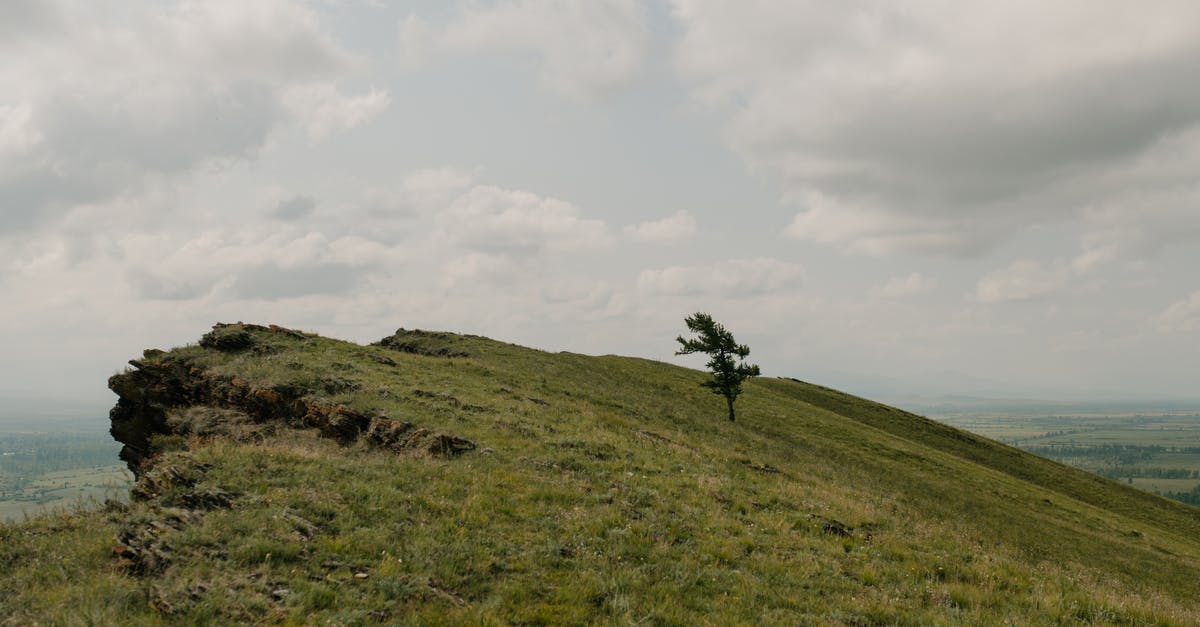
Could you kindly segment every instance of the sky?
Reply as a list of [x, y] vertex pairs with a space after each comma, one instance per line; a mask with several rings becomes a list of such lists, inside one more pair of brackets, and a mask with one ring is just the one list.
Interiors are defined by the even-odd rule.
[[878, 397], [951, 394], [1046, 398], [1200, 398], [1200, 2], [883, 1], [523, 0], [500, 2], [5, 0], [0, 33], [0, 399], [103, 409], [114, 400], [104, 381], [147, 347], [168, 348], [194, 342], [216, 321], [274, 323], [364, 343], [405, 327], [474, 333], [552, 351], [631, 355], [701, 367], [703, 359], [672, 356], [688, 313], [708, 311], [746, 344], [765, 375], [795, 377]]

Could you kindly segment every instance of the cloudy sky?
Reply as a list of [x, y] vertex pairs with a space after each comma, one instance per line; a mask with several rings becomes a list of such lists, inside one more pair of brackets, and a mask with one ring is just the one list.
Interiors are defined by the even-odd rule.
[[766, 374], [794, 376], [873, 395], [960, 393], [1047, 397], [1200, 397], [1200, 2], [871, 1], [533, 0], [490, 2], [6, 0], [0, 13], [0, 397], [109, 404], [104, 380], [143, 349], [194, 342], [214, 321], [271, 322], [364, 342], [404, 327], [471, 332], [555, 351], [629, 354], [670, 361], [685, 314], [708, 310], [747, 343]]

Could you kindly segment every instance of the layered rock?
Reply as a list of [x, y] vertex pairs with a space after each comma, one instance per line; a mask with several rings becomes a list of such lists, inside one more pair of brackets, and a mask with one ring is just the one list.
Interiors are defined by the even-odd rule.
[[[124, 445], [119, 456], [139, 477], [144, 464], [155, 452], [155, 442], [172, 437], [224, 435], [239, 438], [279, 428], [315, 429], [323, 436], [348, 444], [364, 436], [368, 443], [393, 450], [424, 449], [432, 454], [449, 456], [475, 449], [474, 442], [449, 434], [437, 433], [382, 415], [372, 415], [312, 397], [294, 386], [257, 387], [241, 377], [216, 374], [186, 358], [151, 349], [144, 352], [143, 358], [129, 361], [132, 369], [109, 378], [108, 386], [120, 397], [110, 412], [111, 435]], [[199, 343], [205, 348], [226, 352], [253, 351], [271, 353], [271, 345], [261, 340], [262, 331], [306, 340], [308, 336], [286, 328], [238, 324], [218, 324]], [[329, 387], [341, 382], [327, 376]]]

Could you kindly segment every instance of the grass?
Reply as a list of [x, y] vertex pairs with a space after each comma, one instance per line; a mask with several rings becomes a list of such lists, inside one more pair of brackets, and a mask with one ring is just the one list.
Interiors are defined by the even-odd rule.
[[42, 512], [73, 509], [81, 505], [100, 503], [109, 498], [121, 498], [130, 482], [130, 473], [124, 465], [109, 466], [55, 471], [43, 474], [22, 490], [20, 499], [0, 499], [0, 521], [16, 520]]
[[[1115, 409], [1110, 413], [1092, 412], [1069, 415], [1009, 415], [1003, 416], [953, 415], [940, 418], [948, 424], [998, 439], [1037, 454], [1153, 492], [1168, 495], [1188, 492], [1200, 483], [1191, 473], [1200, 471], [1200, 415], [1193, 409], [1180, 409], [1170, 414], [1136, 413]], [[1169, 471], [1188, 471], [1182, 474], [1168, 474]]]
[[[640, 359], [550, 354], [470, 336], [417, 336], [403, 351], [252, 329], [260, 350], [225, 352], [190, 345], [167, 355], [262, 388], [293, 386], [319, 399], [471, 439], [479, 448], [454, 458], [379, 449], [360, 440], [343, 446], [310, 430], [285, 428], [240, 439], [214, 435], [181, 437], [143, 476], [188, 477], [156, 484], [155, 496], [104, 511], [64, 513], [0, 527], [0, 563], [14, 565], [0, 580], [0, 622], [130, 624], [188, 623], [619, 624], [931, 624], [1060, 623], [1171, 624], [1200, 622], [1200, 511], [884, 406], [806, 383], [779, 379], [751, 380], [738, 403], [738, 423], [725, 421], [723, 401], [700, 387], [701, 372]], [[133, 572], [112, 552], [119, 536], [162, 556], [151, 573]], [[197, 494], [229, 494], [229, 506], [180, 508], [181, 501]]]

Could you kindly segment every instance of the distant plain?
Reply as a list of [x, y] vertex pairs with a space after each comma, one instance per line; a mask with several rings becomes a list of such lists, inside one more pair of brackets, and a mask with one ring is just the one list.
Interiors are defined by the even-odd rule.
[[1165, 410], [1149, 405], [1140, 409], [1123, 405], [1076, 407], [1046, 406], [1041, 409], [1027, 408], [1016, 412], [992, 409], [985, 406], [942, 413], [928, 412], [931, 418], [1070, 465], [1128, 483], [1140, 488], [1165, 495], [1191, 492], [1200, 488], [1200, 407], [1175, 406]]

